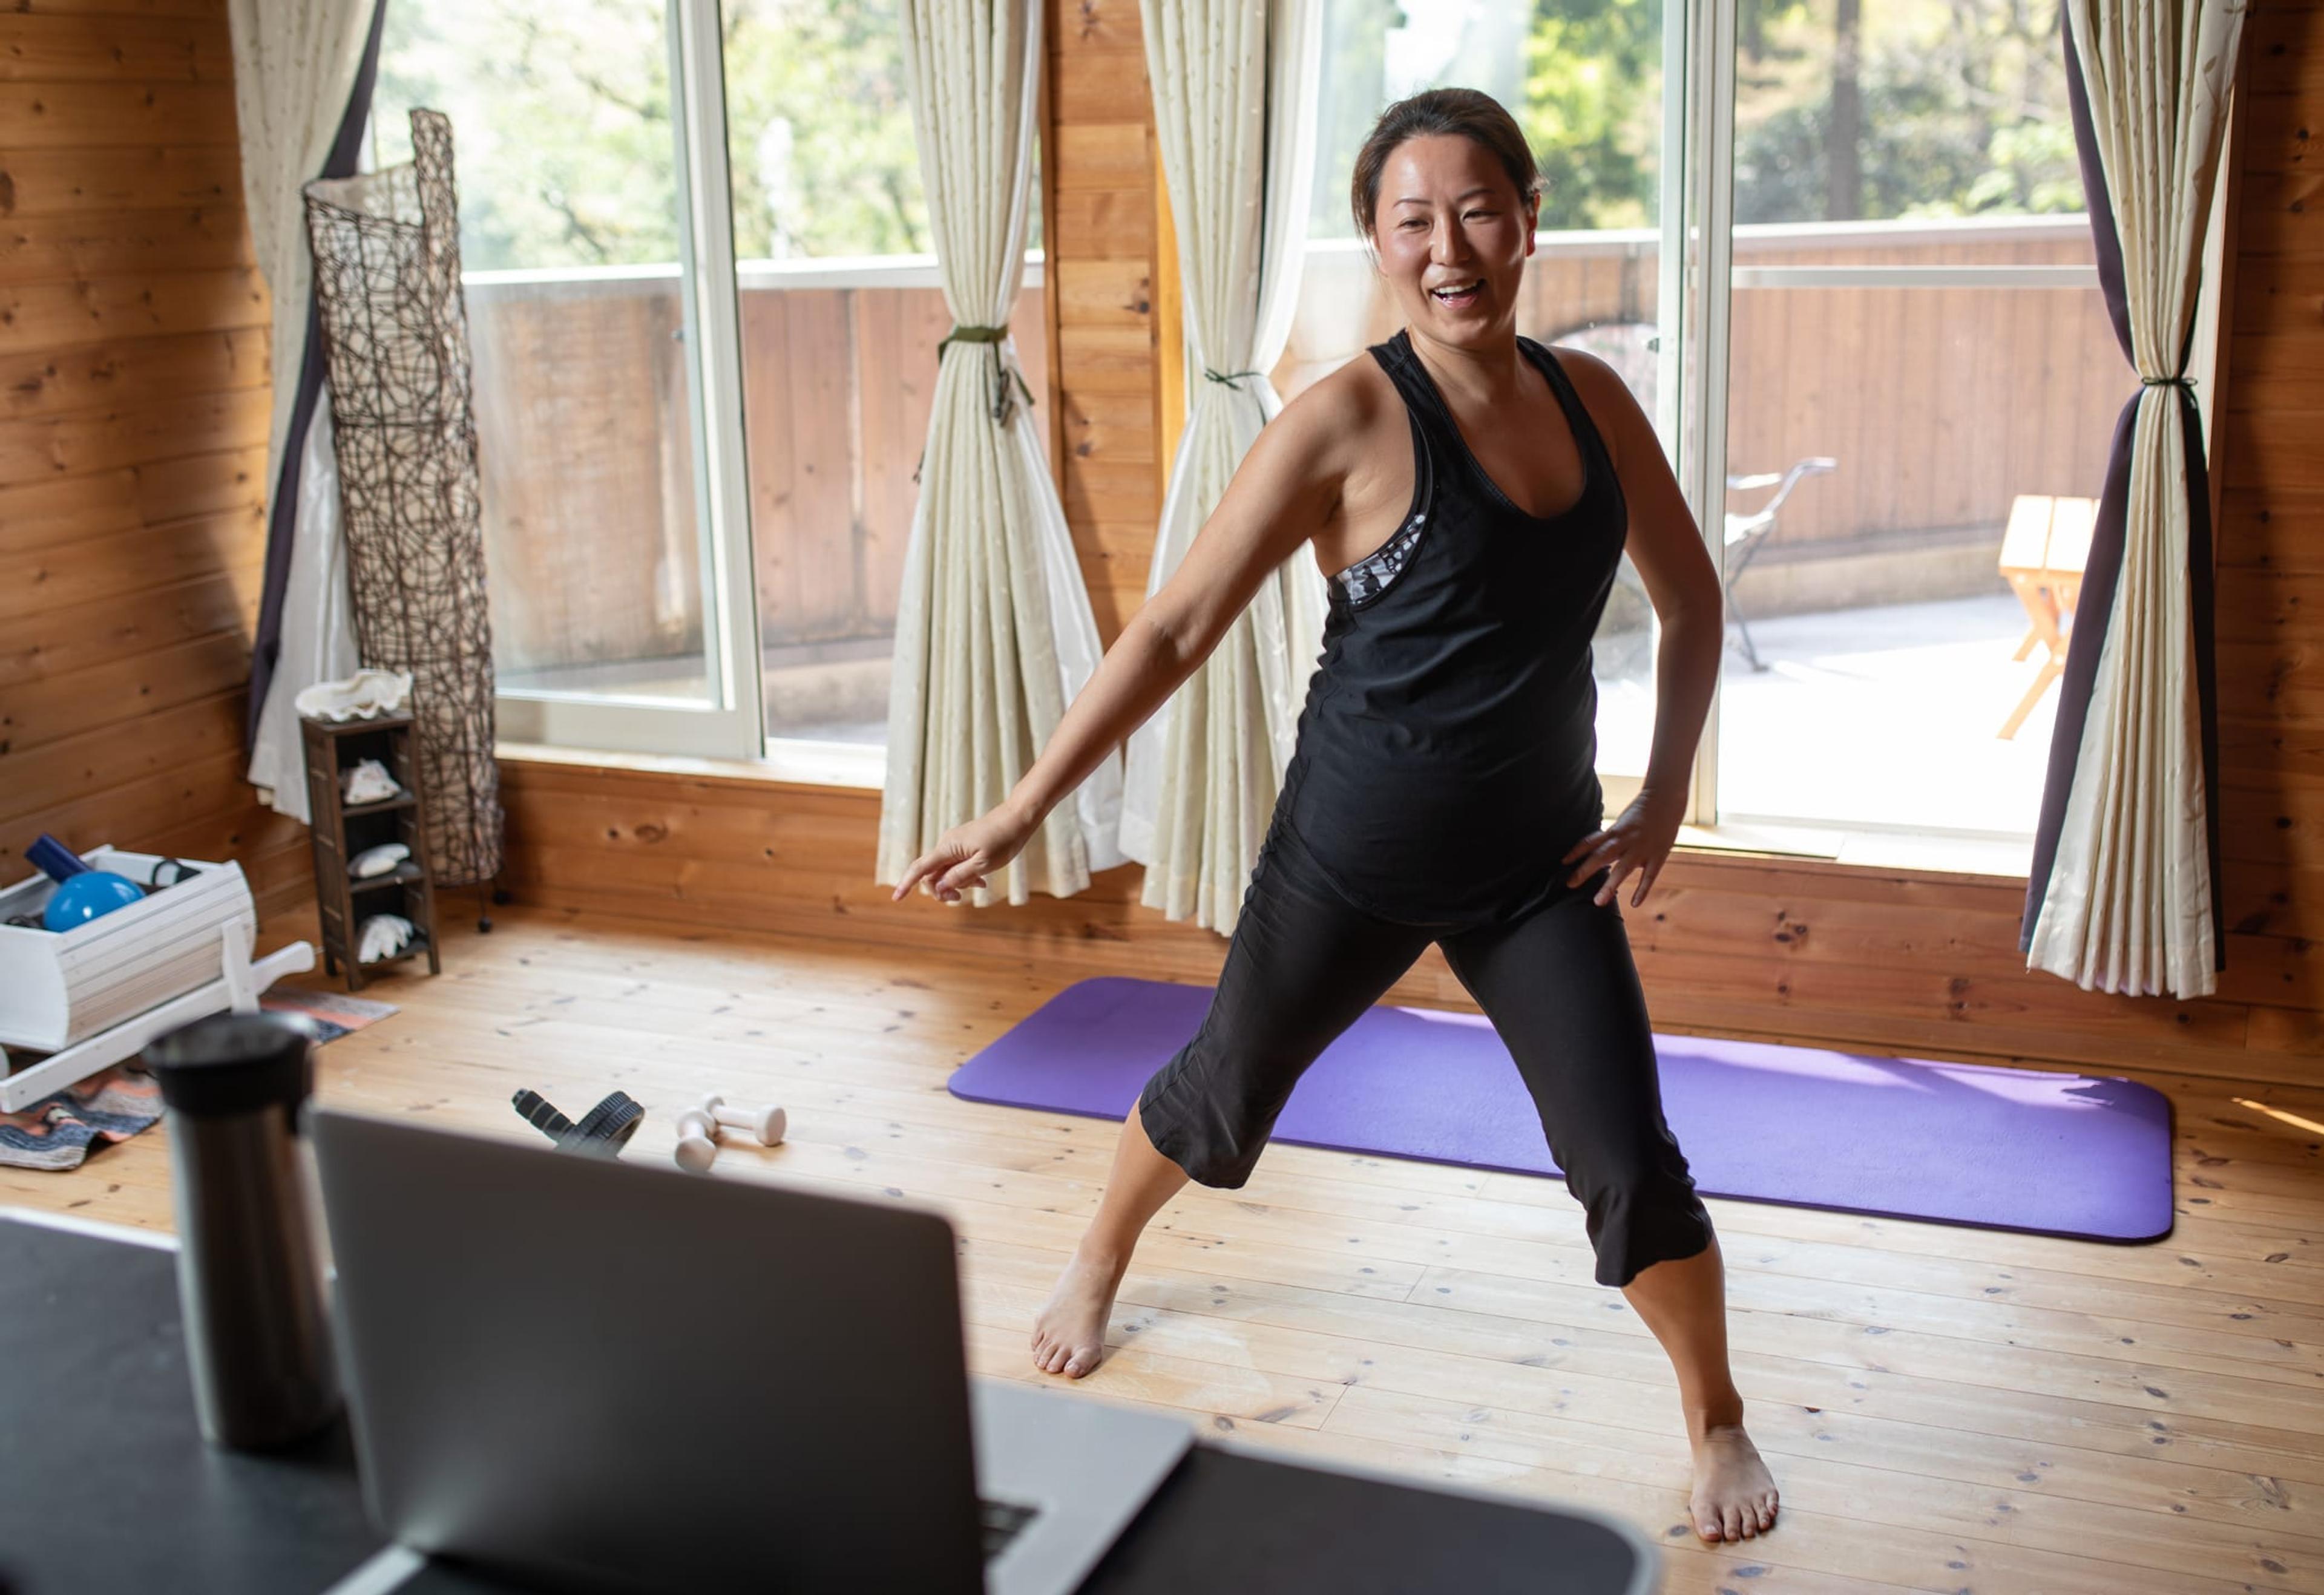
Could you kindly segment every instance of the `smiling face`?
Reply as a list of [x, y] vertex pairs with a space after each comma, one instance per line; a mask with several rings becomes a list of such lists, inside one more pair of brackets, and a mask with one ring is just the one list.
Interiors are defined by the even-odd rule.
[[1457, 134], [1410, 137], [1390, 152], [1382, 169], [1373, 215], [1372, 236], [1379, 267], [1409, 327], [1445, 344], [1483, 347], [1513, 335], [1517, 292], [1526, 259], [1533, 252], [1539, 198], [1522, 201], [1503, 166], [1483, 144]]

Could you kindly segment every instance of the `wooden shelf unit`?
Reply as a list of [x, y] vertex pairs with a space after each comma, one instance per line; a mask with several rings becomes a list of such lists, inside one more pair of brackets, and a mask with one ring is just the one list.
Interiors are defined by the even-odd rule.
[[[434, 888], [424, 837], [425, 793], [420, 787], [410, 718], [396, 716], [335, 723], [302, 717], [301, 731], [309, 797], [316, 890], [326, 971], [336, 976], [344, 971], [351, 991], [361, 991], [372, 973], [425, 954], [430, 973], [441, 973]], [[415, 927], [414, 940], [394, 954], [365, 963], [357, 956], [362, 916], [397, 911]], [[351, 807], [343, 802], [342, 774], [364, 758], [378, 759], [402, 789], [396, 798]], [[410, 854], [388, 874], [364, 879], [351, 877], [348, 861], [371, 846], [401, 841]]]

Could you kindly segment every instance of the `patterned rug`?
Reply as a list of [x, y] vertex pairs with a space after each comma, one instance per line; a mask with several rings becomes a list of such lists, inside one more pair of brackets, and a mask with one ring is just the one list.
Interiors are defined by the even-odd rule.
[[[0, 1166], [64, 1171], [78, 1166], [94, 1148], [128, 1139], [159, 1120], [163, 1110], [158, 1084], [136, 1062], [124, 1060], [15, 1113], [0, 1113]], [[309, 1031], [320, 1046], [398, 1011], [395, 1005], [327, 991], [281, 988], [268, 991], [260, 1000], [263, 1010], [285, 1016]]]

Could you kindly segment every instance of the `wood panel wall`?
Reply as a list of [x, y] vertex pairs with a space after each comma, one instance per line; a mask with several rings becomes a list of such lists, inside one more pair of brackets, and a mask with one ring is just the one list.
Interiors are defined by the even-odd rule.
[[2232, 186], [2236, 263], [2226, 327], [2229, 341], [2219, 445], [2218, 588], [2223, 880], [2233, 989], [2251, 999], [2249, 1046], [2292, 1056], [2308, 1079], [2324, 1069], [2324, 453], [2316, 444], [2324, 435], [2324, 163], [2310, 131], [2324, 126], [2324, 0], [2264, 0], [2250, 17]]
[[[2100, 996], [2025, 969], [2016, 950], [2023, 880], [1683, 853], [1672, 860], [1654, 900], [1628, 917], [1657, 1024], [1670, 1029], [1777, 1037], [1929, 1056], [2001, 1058], [2288, 1082], [2324, 1075], [2324, 191], [2308, 130], [2324, 117], [2324, 0], [2270, 0], [2252, 17], [2235, 222], [2236, 268], [2219, 550], [2225, 895], [2231, 964], [2216, 998], [2187, 1002]], [[1080, 898], [983, 910], [890, 902], [870, 879], [877, 794], [523, 763], [508, 772], [514, 875], [526, 899], [726, 927], [746, 926], [892, 945], [901, 955], [936, 941], [1019, 955], [1066, 981], [1087, 948], [1133, 944], [1156, 975], [1199, 980], [1214, 976], [1224, 943], [1137, 905], [1138, 869], [1112, 871]], [[1154, 326], [1156, 166], [1136, 9], [1130, 0], [1084, 0], [1053, 12], [1049, 64], [1057, 366], [1065, 507], [1107, 638], [1140, 600], [1158, 497], [1159, 346]], [[1399, 1000], [1466, 1007], [1465, 994], [1433, 953], [1396, 991]]]
[[1153, 127], [1139, 10], [1134, 4], [1078, 0], [1047, 8], [1049, 124], [1043, 131], [1049, 207], [1047, 237], [1061, 466], [1060, 488], [1102, 639], [1110, 641], [1142, 602], [1163, 486], [1161, 453], [1164, 343], [1157, 324], [1157, 199], [1160, 158]]
[[279, 904], [305, 890], [304, 828], [259, 807], [241, 776], [249, 646], [264, 542], [263, 476], [269, 412], [269, 300], [252, 259], [243, 212], [225, 0], [15, 0], [0, 17], [0, 880], [25, 873], [20, 853], [42, 829], [79, 848], [107, 841], [167, 853], [242, 860], [263, 900]]

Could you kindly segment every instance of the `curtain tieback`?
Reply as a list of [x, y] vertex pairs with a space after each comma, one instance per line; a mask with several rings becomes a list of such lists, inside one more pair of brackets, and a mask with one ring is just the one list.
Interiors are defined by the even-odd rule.
[[2168, 377], [2149, 377], [2142, 375], [2140, 379], [2142, 386], [2172, 386], [2191, 389], [2196, 385], [2195, 379], [2182, 375]]
[[1256, 371], [1248, 371], [1228, 373], [1222, 373], [1206, 366], [1203, 368], [1203, 375], [1207, 380], [1240, 390], [1241, 384], [1240, 379], [1261, 376], [1265, 373]]
[[938, 345], [937, 351], [940, 359], [945, 346], [955, 341], [985, 344], [999, 344], [1007, 335], [1007, 328], [1003, 327], [967, 326], [954, 325]]
[[[992, 421], [997, 427], [1009, 420], [1009, 411], [1015, 410], [1018, 392], [1025, 396], [1025, 402], [1032, 405], [1032, 389], [1025, 385], [1025, 374], [1013, 369], [1001, 355], [1001, 339], [1009, 337], [1009, 327], [955, 327], [936, 340], [936, 360], [944, 360], [944, 350], [952, 344], [984, 344], [992, 353]], [[912, 470], [911, 480], [920, 480], [919, 470]]]

